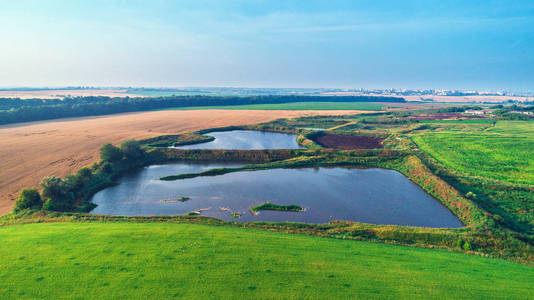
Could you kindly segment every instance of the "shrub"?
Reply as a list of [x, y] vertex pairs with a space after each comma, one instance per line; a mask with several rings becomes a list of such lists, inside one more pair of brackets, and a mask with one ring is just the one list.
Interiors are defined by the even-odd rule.
[[47, 199], [46, 199], [42, 207], [43, 210], [51, 211], [55, 210], [55, 207], [51, 199], [49, 198]]
[[107, 174], [111, 174], [113, 171], [113, 166], [108, 162], [104, 162], [101, 166], [102, 173], [103, 172]]
[[133, 140], [129, 140], [124, 142], [120, 144], [120, 149], [124, 155], [125, 158], [129, 160], [136, 160], [143, 157], [144, 156], [144, 152], [141, 148], [139, 143]]
[[15, 208], [15, 212], [25, 209], [30, 208], [40, 209], [42, 207], [42, 203], [40, 195], [36, 188], [29, 188], [27, 189], [23, 189], [20, 193], [18, 200], [16, 201]]
[[470, 191], [468, 192], [467, 192], [465, 196], [466, 196], [466, 198], [474, 200], [475, 198], [476, 200], [476, 194]]
[[113, 162], [121, 160], [123, 155], [122, 150], [117, 147], [113, 146], [113, 145], [108, 143], [103, 146], [100, 150], [100, 154], [101, 158], [102, 161]]
[[[72, 186], [69, 180], [65, 181], [60, 178], [53, 176], [42, 179], [41, 183], [40, 183], [43, 189], [42, 196], [50, 200], [51, 207], [53, 207], [53, 210], [67, 210], [71, 208], [73, 204], [74, 200], [74, 195], [72, 191]], [[48, 200], [44, 203], [48, 202]]]
[[472, 250], [471, 244], [470, 243], [466, 241], [463, 245], [462, 248], [465, 250]]
[[88, 179], [93, 175], [91, 169], [87, 167], [84, 167], [79, 170], [78, 169], [77, 175], [84, 179]]

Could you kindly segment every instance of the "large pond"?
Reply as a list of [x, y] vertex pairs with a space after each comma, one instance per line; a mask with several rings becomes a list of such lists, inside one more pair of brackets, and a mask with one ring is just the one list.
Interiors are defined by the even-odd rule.
[[173, 148], [184, 149], [223, 149], [246, 150], [273, 149], [296, 149], [303, 148], [296, 141], [297, 135], [271, 132], [267, 132], [247, 130], [234, 130], [232, 131], [212, 132], [205, 134], [207, 135], [215, 137], [215, 140], [209, 142], [190, 145], [178, 146]]
[[[216, 176], [202, 177], [173, 181], [159, 181], [160, 177], [173, 174], [199, 172], [210, 168], [239, 166], [239, 164], [229, 164], [213, 163], [208, 164], [178, 163], [174, 164], [149, 166], [122, 178], [119, 185], [98, 192], [92, 199], [97, 206], [91, 213], [113, 215], [178, 215], [200, 210], [202, 215], [228, 220], [243, 221], [290, 221], [312, 223], [323, 223], [335, 220], [346, 220], [377, 224], [389, 224], [432, 227], [462, 227], [461, 222], [445, 207], [404, 176], [396, 171], [381, 169], [310, 168], [298, 169], [279, 169], [239, 172]], [[280, 205], [298, 205], [305, 208], [304, 212], [263, 211], [257, 215], [250, 213], [250, 208], [268, 201]], [[170, 199], [178, 199], [182, 197], [190, 197], [189, 201], [181, 202], [164, 201]], [[238, 220], [232, 217], [231, 212], [243, 214]]]

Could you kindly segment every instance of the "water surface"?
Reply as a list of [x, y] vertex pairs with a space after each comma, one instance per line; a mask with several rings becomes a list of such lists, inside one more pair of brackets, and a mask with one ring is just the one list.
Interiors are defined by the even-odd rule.
[[233, 131], [211, 132], [205, 134], [207, 135], [215, 137], [215, 140], [209, 142], [196, 144], [172, 147], [174, 148], [183, 149], [222, 149], [245, 150], [276, 149], [298, 149], [303, 148], [296, 141], [297, 135], [293, 134], [289, 134], [272, 132], [267, 132], [247, 130], [231, 130]]
[[[236, 172], [218, 176], [202, 177], [173, 181], [159, 181], [160, 177], [173, 174], [197, 172], [212, 168], [224, 166], [239, 166], [239, 164], [201, 164], [180, 163], [176, 164], [150, 166], [122, 178], [119, 185], [102, 190], [93, 197], [93, 202], [99, 205], [91, 213], [114, 215], [177, 215], [204, 209], [202, 215], [228, 220], [243, 221], [290, 221], [312, 223], [323, 223], [335, 220], [344, 220], [378, 224], [389, 224], [434, 227], [462, 227], [460, 221], [445, 207], [404, 176], [396, 171], [381, 169], [356, 169], [334, 168], [277, 169], [257, 171]], [[281, 205], [295, 204], [305, 208], [305, 212], [289, 212], [263, 211], [255, 217], [248, 209], [265, 202], [270, 202]], [[177, 199], [181, 197], [191, 197], [188, 202], [161, 202], [165, 199]], [[242, 214], [241, 218], [233, 219], [230, 212], [221, 208]]]

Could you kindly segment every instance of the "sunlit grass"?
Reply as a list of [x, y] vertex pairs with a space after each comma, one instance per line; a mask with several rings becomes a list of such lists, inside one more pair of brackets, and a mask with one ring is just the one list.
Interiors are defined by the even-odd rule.
[[34, 298], [43, 299], [84, 298], [89, 299], [168, 299], [173, 297], [194, 298], [230, 298], [234, 299], [255, 298], [277, 298], [344, 299], [348, 298], [459, 299], [526, 299], [534, 296], [531, 288], [534, 284], [534, 268], [505, 261], [437, 250], [413, 248], [244, 229], [201, 225], [144, 223], [58, 223], [23, 225], [0, 228], [0, 295], [6, 299]]
[[534, 184], [534, 122], [520, 121], [499, 121], [495, 126], [483, 132], [474, 132], [464, 129], [459, 132], [446, 131], [429, 133], [415, 136], [414, 140], [422, 150], [427, 152], [447, 166], [470, 175], [481, 176], [514, 183]]

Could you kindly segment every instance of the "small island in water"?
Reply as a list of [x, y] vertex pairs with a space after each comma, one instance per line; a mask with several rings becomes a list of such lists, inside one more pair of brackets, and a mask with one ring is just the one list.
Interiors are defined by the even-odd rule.
[[286, 205], [288, 206], [274, 204], [269, 202], [267, 202], [260, 205], [255, 206], [251, 208], [251, 212], [256, 213], [258, 213], [263, 210], [282, 211], [300, 212], [305, 210], [301, 207], [296, 205]]

